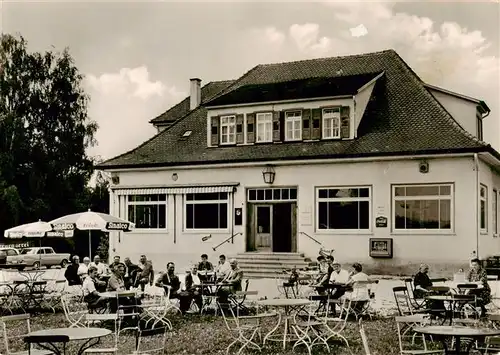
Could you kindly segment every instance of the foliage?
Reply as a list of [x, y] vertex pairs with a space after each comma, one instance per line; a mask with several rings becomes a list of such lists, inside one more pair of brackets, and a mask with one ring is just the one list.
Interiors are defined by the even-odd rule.
[[22, 38], [3, 33], [0, 37], [0, 231], [21, 223], [26, 223], [40, 219], [49, 220], [70, 213], [82, 211], [92, 206], [101, 205], [98, 198], [104, 198], [102, 188], [88, 190], [87, 185], [93, 173], [94, 160], [86, 154], [86, 150], [95, 144], [96, 123], [88, 118], [87, 111], [88, 98], [82, 87], [83, 78], [76, 66], [67, 48], [61, 52], [49, 51], [42, 53], [27, 51], [27, 42]]

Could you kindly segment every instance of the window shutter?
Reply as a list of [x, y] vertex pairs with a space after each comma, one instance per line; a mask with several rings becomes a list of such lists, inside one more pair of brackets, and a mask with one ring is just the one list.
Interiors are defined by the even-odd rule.
[[246, 115], [247, 121], [247, 143], [254, 143], [255, 141], [255, 115], [254, 113], [250, 113]]
[[215, 117], [211, 117], [211, 146], [218, 146], [219, 144], [219, 117], [217, 116], [213, 116]]
[[274, 111], [273, 114], [273, 142], [281, 141], [280, 140], [280, 133], [281, 129], [280, 124], [280, 112], [278, 111]]
[[311, 139], [321, 139], [321, 109], [312, 109], [312, 116]]
[[305, 140], [310, 140], [311, 138], [311, 111], [310, 109], [306, 109], [302, 111], [302, 139]]
[[244, 118], [243, 114], [239, 114], [237, 115], [236, 116], [236, 144], [242, 144], [244, 143], [244, 139], [243, 124]]
[[341, 137], [344, 138], [350, 138], [350, 107], [348, 106], [344, 106], [342, 107], [341, 108], [340, 114], [341, 124]]
[[281, 131], [280, 129], [280, 139], [283, 143], [286, 139], [285, 136], [286, 132], [285, 117], [285, 113], [284, 111], [280, 111], [280, 115], [279, 119]]

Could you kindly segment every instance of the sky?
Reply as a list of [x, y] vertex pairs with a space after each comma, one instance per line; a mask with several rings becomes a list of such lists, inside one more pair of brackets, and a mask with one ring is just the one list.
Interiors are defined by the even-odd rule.
[[500, 1], [382, 2], [271, 2], [177, 2], [87, 1], [1, 1], [0, 29], [5, 33], [19, 33], [27, 40], [29, 50], [34, 51], [69, 48], [77, 66], [85, 76], [84, 85], [90, 97], [89, 114], [100, 126], [96, 137], [99, 144], [88, 151], [93, 156], [108, 159], [132, 149], [157, 133], [149, 121], [189, 95], [189, 78], [199, 77], [203, 84], [216, 80], [236, 79], [258, 64], [355, 54], [394, 48], [425, 82], [486, 101], [492, 111], [484, 125], [484, 139], [500, 150], [500, 59]]

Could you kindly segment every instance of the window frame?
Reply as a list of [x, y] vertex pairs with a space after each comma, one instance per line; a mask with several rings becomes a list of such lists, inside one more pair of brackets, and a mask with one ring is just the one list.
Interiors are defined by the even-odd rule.
[[[391, 234], [455, 234], [455, 198], [454, 183], [442, 182], [444, 183], [435, 183], [393, 184], [391, 186]], [[444, 229], [440, 228], [434, 229], [426, 229], [422, 228], [418, 229], [408, 229], [410, 228], [400, 229], [396, 229], [396, 201], [407, 200], [412, 200], [416, 201], [420, 200], [434, 200], [441, 201], [439, 200], [450, 200], [450, 229]], [[405, 187], [403, 188], [412, 187], [434, 187], [432, 186], [443, 187], [450, 187], [450, 195], [432, 195], [410, 196], [401, 196], [399, 197], [395, 195], [396, 188]]]
[[[231, 203], [231, 193], [225, 192], [227, 195], [227, 199], [220, 199], [220, 194], [218, 200], [187, 200], [187, 194], [183, 194], [183, 233], [191, 233], [193, 234], [207, 232], [221, 233], [228, 232], [232, 223], [232, 216], [231, 212], [232, 208]], [[225, 202], [227, 205], [227, 211], [226, 209], [227, 217], [227, 228], [187, 228], [187, 204], [219, 204]], [[220, 215], [219, 217], [219, 225], [220, 223]], [[219, 194], [223, 192], [218, 192]]]
[[[341, 138], [341, 107], [339, 106], [337, 107], [330, 107], [322, 109], [322, 118], [321, 116], [322, 124], [321, 133], [322, 139], [337, 139]], [[328, 135], [325, 134], [326, 130], [326, 126], [325, 122], [327, 119], [332, 120], [332, 125]], [[325, 117], [327, 111], [338, 112], [338, 117]], [[335, 120], [337, 124], [336, 129], [334, 124]], [[333, 133], [337, 133], [336, 135]]]
[[[485, 184], [480, 184], [479, 193], [479, 211], [478, 209], [479, 217], [479, 224], [480, 233], [483, 234], [487, 234], [488, 232], [488, 188]], [[482, 217], [482, 211], [481, 209], [483, 201], [485, 206], [484, 213], [484, 228], [481, 224]], [[485, 194], [484, 198], [482, 195], [482, 191], [484, 189]]]
[[[272, 143], [273, 141], [273, 112], [259, 112], [261, 113], [256, 113], [255, 120], [255, 142], [258, 143]], [[260, 123], [261, 124], [265, 127], [269, 124], [270, 131], [268, 132], [266, 131], [266, 127], [264, 130], [265, 135], [263, 140], [259, 140], [259, 119], [264, 117], [266, 119], [265, 122]], [[265, 137], [269, 132], [269, 138]]]
[[494, 236], [498, 236], [498, 209], [499, 208], [498, 203], [498, 190], [495, 188], [493, 188], [492, 211], [493, 214], [492, 219], [492, 228], [493, 234]]
[[[292, 110], [290, 111], [285, 111], [285, 141], [298, 141], [302, 140], [302, 111], [300, 110]], [[289, 137], [288, 132], [289, 134], [289, 125], [293, 125], [291, 130], [292, 134], [292, 137]], [[298, 131], [300, 137], [296, 138], [293, 137], [297, 131]], [[300, 114], [297, 116], [291, 114], [298, 114], [296, 113]], [[297, 129], [296, 125], [298, 124], [298, 129]]]
[[[133, 228], [132, 232], [136, 231], [143, 232], [147, 231], [148, 233], [158, 231], [165, 233], [168, 229], [169, 224], [168, 221], [168, 194], [158, 194], [136, 193], [138, 194], [125, 195], [125, 211], [126, 219], [133, 223], [137, 226], [136, 221], [130, 221], [129, 217], [129, 206], [135, 206], [139, 205], [143, 206], [150, 205], [165, 205], [165, 228], [141, 228], [137, 227]], [[145, 194], [146, 196], [155, 195], [165, 195], [165, 200], [159, 201], [129, 201], [129, 196], [140, 196]], [[135, 211], [134, 214], [135, 217]]]
[[[220, 133], [219, 141], [221, 145], [232, 145], [236, 144], [236, 115], [223, 115], [219, 117], [220, 123], [219, 121], [220, 129]], [[227, 127], [228, 131], [228, 133], [227, 134], [223, 134], [223, 127]], [[227, 136], [228, 140], [227, 142], [223, 142], [223, 136]], [[222, 123], [224, 119], [228, 120], [229, 121], [225, 123]], [[233, 128], [233, 132], [231, 134], [231, 128]], [[232, 122], [228, 122], [231, 120], [232, 120]]]
[[[315, 205], [314, 222], [315, 232], [318, 234], [373, 234], [373, 225], [372, 221], [373, 217], [373, 185], [354, 185], [344, 186], [340, 185], [336, 186], [328, 185], [330, 186], [315, 186]], [[335, 201], [348, 201], [352, 202], [359, 201], [369, 201], [368, 216], [368, 228], [366, 229], [319, 229], [319, 202], [333, 202]], [[369, 197], [357, 197], [335, 198], [319, 198], [319, 191], [325, 189], [362, 189], [367, 187], [369, 191]], [[358, 224], [359, 222], [359, 214], [358, 216]]]

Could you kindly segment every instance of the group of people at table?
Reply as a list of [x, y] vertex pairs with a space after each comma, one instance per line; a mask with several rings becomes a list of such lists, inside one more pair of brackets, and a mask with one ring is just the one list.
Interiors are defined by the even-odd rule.
[[207, 284], [218, 285], [217, 294], [220, 302], [226, 303], [229, 295], [242, 289], [241, 284], [243, 277], [243, 272], [238, 266], [238, 262], [234, 259], [227, 261], [225, 255], [220, 255], [218, 264], [215, 268], [208, 260], [208, 255], [202, 254], [200, 262], [187, 271], [183, 283], [175, 272], [175, 265], [172, 261], [167, 264], [165, 272], [160, 272], [156, 280], [152, 263], [144, 254], [140, 258], [138, 264], [134, 264], [127, 256], [122, 264], [120, 256], [114, 256], [113, 261], [109, 266], [103, 263], [97, 254], [91, 263], [89, 257], [84, 257], [82, 265], [78, 256], [73, 256], [72, 261], [65, 271], [65, 276], [69, 286], [81, 285], [84, 299], [90, 309], [98, 309], [110, 306], [111, 310], [116, 309], [117, 304], [113, 305], [108, 297], [103, 297], [103, 292], [124, 292], [133, 288], [142, 290], [138, 300], [132, 300], [125, 297], [120, 299], [120, 304], [126, 305], [132, 303], [139, 304], [144, 294], [146, 285], [163, 288], [169, 297], [179, 299], [179, 308], [184, 315], [190, 308], [193, 300], [201, 312], [202, 306], [202, 293], [207, 291]]

